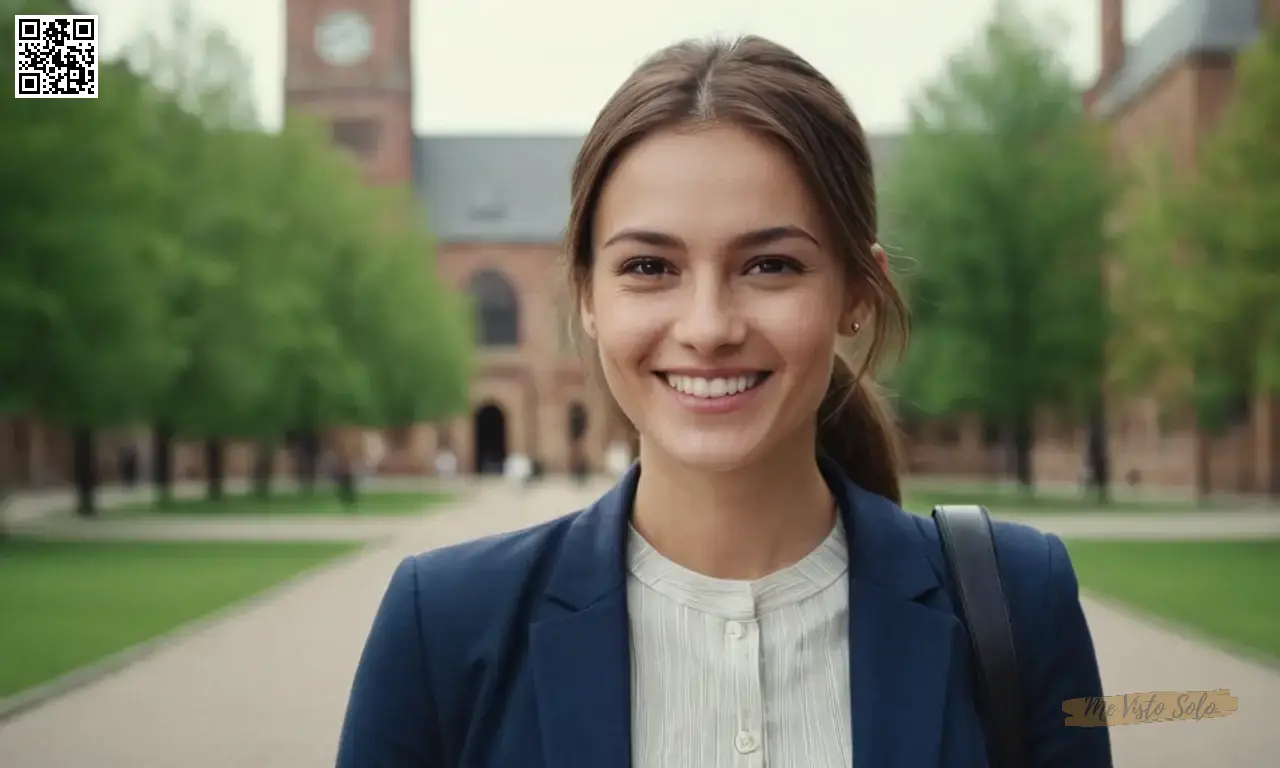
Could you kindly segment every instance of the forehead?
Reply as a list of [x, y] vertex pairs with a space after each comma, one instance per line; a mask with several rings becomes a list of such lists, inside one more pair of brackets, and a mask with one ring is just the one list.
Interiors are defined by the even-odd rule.
[[815, 232], [818, 228], [812, 199], [793, 161], [780, 146], [736, 126], [716, 126], [707, 128], [662, 131], [645, 138], [624, 155], [603, 187], [596, 218], [597, 231], [606, 236], [608, 231], [630, 227], [660, 228], [687, 236], [728, 236], [761, 226], [798, 225]]

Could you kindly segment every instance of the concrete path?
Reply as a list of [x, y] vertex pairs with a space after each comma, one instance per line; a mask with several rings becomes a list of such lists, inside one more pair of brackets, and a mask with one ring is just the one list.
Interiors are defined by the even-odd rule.
[[1100, 512], [1009, 514], [998, 514], [1001, 518], [1023, 522], [1043, 531], [1057, 534], [1065, 538], [1203, 539], [1280, 538], [1280, 511], [1266, 510], [1246, 511], [1170, 512]]
[[[505, 487], [481, 487], [463, 508], [413, 519], [349, 521], [353, 527], [341, 532], [338, 520], [324, 522], [326, 535], [362, 532], [380, 540], [357, 556], [300, 578], [221, 620], [188, 633], [120, 671], [0, 723], [0, 767], [15, 768], [301, 768], [331, 766], [351, 675], [375, 608], [393, 568], [405, 554], [498, 531], [523, 527], [577, 508], [600, 492], [552, 484], [528, 492], [517, 504]], [[1113, 728], [1117, 767], [1201, 768], [1206, 765], [1251, 768], [1272, 764], [1280, 751], [1280, 730], [1271, 722], [1280, 710], [1280, 672], [1184, 638], [1098, 600], [1085, 597], [1085, 607], [1095, 635], [1108, 693], [1230, 688], [1239, 699], [1239, 711], [1230, 718]], [[284, 521], [230, 521], [220, 530], [200, 528], [202, 534], [223, 535], [284, 535]], [[1065, 524], [1044, 514], [1027, 518], [1047, 531]], [[1150, 533], [1164, 524], [1143, 512]], [[126, 521], [97, 526], [99, 534]], [[1259, 523], [1231, 523], [1248, 528]]]
[[[72, 520], [76, 519], [73, 513], [76, 501], [74, 490], [65, 487], [19, 491], [5, 498], [0, 505], [0, 524], [19, 525]], [[443, 490], [474, 487], [474, 483], [459, 480], [451, 481], [438, 478], [396, 477], [375, 477], [361, 480], [361, 488], [379, 490]], [[152, 501], [155, 497], [154, 487], [146, 483], [130, 488], [118, 485], [104, 484], [96, 491], [96, 500], [100, 511], [122, 504]], [[171, 493], [174, 499], [200, 499], [205, 497], [208, 488], [203, 482], [182, 481], [174, 484]], [[250, 491], [250, 483], [242, 478], [230, 478], [225, 482], [224, 489], [227, 494], [242, 494]], [[292, 479], [283, 475], [272, 480], [272, 489], [276, 491], [294, 491], [300, 486]], [[328, 492], [329, 484], [322, 479], [317, 486], [321, 493]]]
[[1280, 710], [1280, 669], [1242, 659], [1170, 631], [1156, 622], [1145, 620], [1108, 602], [1094, 598], [1083, 599], [1097, 649], [1106, 694], [1215, 690], [1227, 687], [1238, 700], [1238, 712], [1228, 717], [1189, 721], [1118, 726], [1111, 729], [1116, 768], [1259, 768], [1276, 765], [1280, 750], [1280, 730], [1274, 722]]

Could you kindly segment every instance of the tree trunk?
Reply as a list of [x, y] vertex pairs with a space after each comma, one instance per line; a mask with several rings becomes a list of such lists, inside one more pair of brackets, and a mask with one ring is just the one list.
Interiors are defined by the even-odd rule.
[[357, 499], [357, 486], [356, 475], [350, 462], [343, 460], [338, 467], [336, 475], [336, 489], [339, 500], [350, 511], [354, 511]]
[[317, 484], [319, 465], [319, 442], [316, 430], [307, 428], [299, 431], [299, 440], [296, 452], [297, 462], [297, 480], [302, 489], [307, 493], [313, 493]]
[[157, 501], [162, 507], [168, 506], [172, 499], [173, 475], [173, 452], [172, 448], [174, 432], [170, 427], [164, 424], [155, 424], [152, 430], [152, 477], [155, 488]]
[[1032, 454], [1034, 446], [1034, 430], [1031, 413], [1023, 412], [1014, 415], [1012, 427], [1013, 431], [1014, 473], [1016, 479], [1023, 491], [1029, 494], [1033, 491], [1034, 483], [1032, 459]]
[[255, 495], [262, 499], [269, 498], [274, 470], [275, 446], [271, 441], [259, 441], [255, 447], [253, 470], [253, 486]]
[[1087, 460], [1090, 471], [1089, 482], [1095, 493], [1097, 502], [1102, 505], [1110, 504], [1110, 463], [1105, 403], [1098, 402], [1091, 410], [1088, 428], [1088, 453]]
[[1253, 452], [1246, 449], [1237, 442], [1236, 449], [1236, 491], [1241, 494], [1260, 493], [1265, 493], [1266, 489], [1263, 485], [1255, 485], [1254, 479]]
[[1264, 433], [1264, 453], [1263, 476], [1259, 478], [1260, 490], [1265, 494], [1274, 498], [1280, 498], [1280, 393], [1267, 394], [1261, 408], [1254, 410], [1260, 420], [1260, 426]]
[[12, 493], [7, 482], [0, 481], [0, 544], [8, 538], [7, 528], [5, 524], [6, 516], [6, 506]]
[[224, 497], [224, 482], [225, 478], [224, 455], [224, 445], [220, 439], [209, 439], [204, 442], [204, 458], [207, 488], [207, 498], [211, 501], [221, 501]]
[[1213, 489], [1212, 478], [1211, 451], [1212, 438], [1204, 432], [1202, 428], [1196, 425], [1194, 439], [1195, 463], [1195, 478], [1197, 499], [1202, 505], [1208, 501]]
[[78, 428], [72, 431], [73, 474], [77, 500], [76, 513], [83, 517], [91, 517], [97, 514], [96, 499], [97, 472], [94, 433], [89, 429]]

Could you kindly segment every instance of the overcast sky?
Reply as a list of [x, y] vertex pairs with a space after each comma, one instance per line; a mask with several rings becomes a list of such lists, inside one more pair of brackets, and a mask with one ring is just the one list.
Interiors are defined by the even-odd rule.
[[[908, 97], [944, 67], [947, 56], [975, 37], [996, 0], [645, 0], [641, 4], [619, 0], [418, 0], [414, 3], [415, 81], [415, 128], [422, 133], [471, 132], [584, 132], [609, 94], [642, 57], [661, 46], [685, 37], [753, 32], [790, 46], [824, 71], [843, 89], [869, 131], [892, 131], [904, 126]], [[252, 61], [256, 99], [264, 122], [272, 128], [280, 122], [284, 57], [284, 0], [192, 0], [198, 17], [226, 28]], [[1061, 52], [1082, 83], [1095, 77], [1098, 57], [1098, 0], [1024, 0], [1033, 10], [1055, 15], [1066, 23]], [[83, 0], [82, 6], [101, 16], [102, 45], [108, 54], [152, 25], [164, 22], [170, 0]], [[1136, 40], [1175, 0], [1127, 0], [1128, 38]]]

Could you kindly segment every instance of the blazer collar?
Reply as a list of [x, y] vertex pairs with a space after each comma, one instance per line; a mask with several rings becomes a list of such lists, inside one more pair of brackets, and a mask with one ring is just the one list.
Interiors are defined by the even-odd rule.
[[[941, 584], [922, 523], [886, 499], [857, 487], [833, 464], [823, 459], [821, 469], [837, 501], [849, 544], [849, 640], [851, 723], [855, 765], [904, 768], [938, 765], [942, 757], [942, 737], [948, 692], [955, 683], [957, 649], [963, 649], [963, 635], [953, 614], [930, 605], [925, 599]], [[545, 764], [557, 768], [593, 768], [600, 765], [628, 765], [631, 757], [630, 725], [631, 665], [625, 585], [625, 546], [628, 520], [640, 471], [636, 464], [605, 495], [569, 523], [542, 603], [531, 626], [531, 651]]]
[[[866, 582], [908, 601], [918, 599], [940, 585], [939, 575], [929, 556], [927, 541], [914, 520], [891, 501], [856, 486], [832, 461], [820, 456], [819, 467], [835, 499], [849, 544], [851, 578]], [[637, 462], [608, 491], [574, 519], [567, 530], [559, 558], [547, 588], [547, 596], [570, 610], [582, 610], [625, 584], [625, 547], [628, 521], [641, 471]]]

